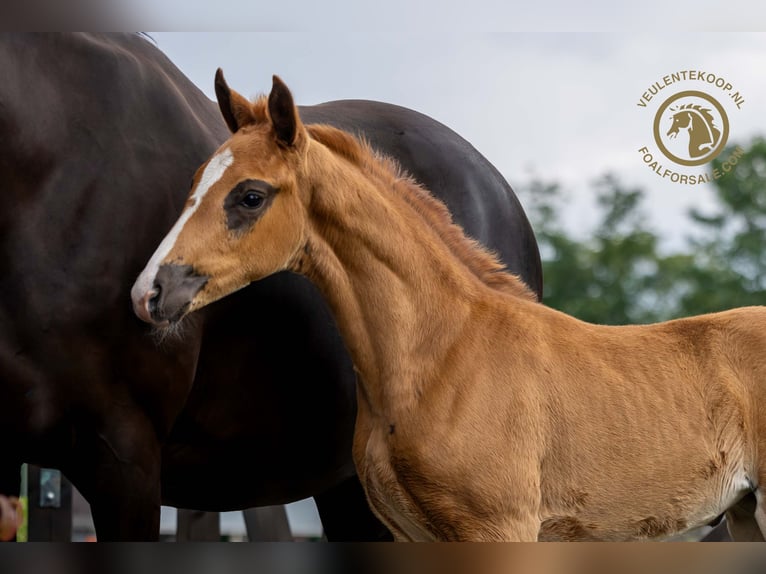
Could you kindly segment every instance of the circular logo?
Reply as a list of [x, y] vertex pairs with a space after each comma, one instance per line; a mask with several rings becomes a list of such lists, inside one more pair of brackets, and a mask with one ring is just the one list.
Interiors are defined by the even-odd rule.
[[654, 138], [661, 152], [670, 160], [683, 166], [697, 166], [709, 162], [721, 153], [728, 139], [729, 125], [727, 114], [719, 102], [706, 93], [698, 91], [683, 91], [670, 97], [658, 108], [654, 120]]

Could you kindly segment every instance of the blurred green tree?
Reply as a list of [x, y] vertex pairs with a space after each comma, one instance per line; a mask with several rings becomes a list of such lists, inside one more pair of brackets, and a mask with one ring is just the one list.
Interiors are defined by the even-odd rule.
[[[691, 233], [682, 251], [666, 254], [660, 248], [662, 237], [650, 227], [644, 205], [645, 195], [641, 189], [624, 187], [614, 175], [606, 175], [595, 183], [598, 222], [587, 239], [578, 239], [566, 230], [560, 212], [569, 200], [558, 184], [533, 180], [519, 191], [540, 244], [544, 270], [544, 303], [587, 321], [605, 324], [643, 323], [766, 302], [766, 254], [764, 233], [766, 229], [766, 140], [758, 138], [747, 148], [732, 171], [714, 181], [715, 205], [708, 214], [695, 209], [688, 213]], [[730, 146], [712, 164], [710, 169], [722, 170], [724, 158], [729, 158], [736, 146]]]
[[[689, 251], [693, 256], [695, 265], [687, 273], [688, 288], [679, 301], [678, 315], [715, 311], [744, 305], [760, 305], [766, 303], [766, 185], [766, 140], [757, 137], [745, 150], [732, 171], [715, 180], [716, 205], [710, 213], [703, 213], [695, 208], [688, 213], [696, 229], [689, 241]], [[730, 146], [712, 162], [712, 168], [722, 171], [723, 162], [730, 157], [736, 146]]]
[[568, 200], [559, 185], [533, 181], [524, 191], [522, 196], [527, 200], [529, 214], [542, 252], [544, 272], [544, 300], [546, 304], [587, 321], [609, 324], [635, 323], [653, 321], [661, 315], [650, 295], [652, 283], [657, 272], [657, 248], [659, 237], [647, 227], [645, 213], [642, 208], [643, 192], [639, 189], [624, 188], [613, 175], [606, 175], [595, 184], [599, 220], [590, 239], [578, 240], [565, 230], [559, 210]]

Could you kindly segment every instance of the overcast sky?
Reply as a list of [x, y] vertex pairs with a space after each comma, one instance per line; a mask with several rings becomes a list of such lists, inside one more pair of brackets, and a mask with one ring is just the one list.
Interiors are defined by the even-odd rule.
[[731, 128], [729, 142], [746, 142], [756, 134], [766, 134], [766, 36], [757, 34], [679, 34], [653, 35], [593, 33], [479, 33], [458, 35], [439, 33], [186, 33], [177, 33], [152, 33], [160, 48], [212, 99], [214, 69], [223, 67], [230, 86], [249, 97], [270, 89], [271, 74], [279, 74], [291, 89], [298, 103], [311, 104], [335, 99], [360, 98], [390, 102], [416, 109], [448, 125], [467, 139], [497, 167], [515, 188], [528, 181], [532, 173], [546, 180], [558, 180], [574, 193], [567, 209], [567, 221], [574, 230], [585, 234], [594, 220], [589, 182], [608, 171], [617, 174], [626, 184], [643, 186], [648, 192], [654, 227], [673, 244], [686, 232], [680, 224], [687, 207], [710, 205], [710, 187], [682, 185], [661, 179], [643, 163], [639, 148], [651, 144], [654, 109], [636, 105], [648, 87], [672, 72], [691, 69], [713, 73], [731, 83], [745, 100], [738, 109], [711, 86], [678, 84], [667, 89], [706, 89], [727, 108]]
[[504, 0], [392, 0], [374, 3], [361, 0], [325, 0], [318, 2], [303, 0], [281, 0], [277, 2], [249, 2], [245, 0], [162, 0], [134, 0], [126, 4], [125, 17], [143, 24], [137, 29], [186, 29], [253, 30], [265, 32], [306, 31], [323, 32], [328, 35], [351, 30], [379, 30], [389, 34], [435, 32], [450, 36], [461, 35], [473, 30], [500, 32], [625, 31], [659, 30], [674, 33], [681, 31], [743, 31], [762, 30], [766, 20], [766, 7], [761, 0], [729, 0], [725, 2], [709, 0], [643, 0], [639, 2], [620, 2], [612, 0], [536, 0], [532, 2], [511, 2]]

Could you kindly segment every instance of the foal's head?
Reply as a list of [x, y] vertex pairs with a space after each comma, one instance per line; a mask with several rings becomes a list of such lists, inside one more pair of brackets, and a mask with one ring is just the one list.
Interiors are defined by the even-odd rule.
[[220, 109], [233, 134], [195, 174], [191, 192], [181, 216], [156, 251], [134, 285], [131, 293], [135, 310], [139, 317], [158, 326], [165, 326], [178, 321], [187, 314], [235, 291], [256, 280], [290, 267], [306, 242], [305, 199], [301, 194], [298, 181], [303, 167], [309, 139], [287, 86], [275, 75], [270, 96], [252, 103], [228, 87], [220, 70], [216, 73], [215, 87]]

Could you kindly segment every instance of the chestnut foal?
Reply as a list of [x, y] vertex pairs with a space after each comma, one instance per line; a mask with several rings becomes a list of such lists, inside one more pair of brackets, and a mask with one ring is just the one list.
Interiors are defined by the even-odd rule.
[[[611, 327], [588, 324], [537, 303], [523, 284], [453, 223], [445, 207], [364, 143], [334, 127], [302, 124], [288, 88], [275, 76], [270, 95], [250, 102], [228, 88], [219, 70], [216, 83], [219, 103], [233, 135], [198, 172], [185, 210], [139, 278], [133, 290], [136, 311], [158, 323], [172, 322], [252, 282], [285, 269], [304, 274], [316, 284], [332, 309], [359, 374], [354, 459], [372, 508], [400, 540], [611, 540], [660, 539], [706, 524], [727, 510], [732, 534], [738, 539], [761, 539], [766, 523], [762, 492], [766, 377], [766, 311], [749, 308], [644, 326]], [[743, 512], [745, 496], [757, 500], [755, 511]]]

